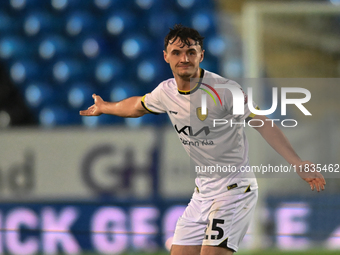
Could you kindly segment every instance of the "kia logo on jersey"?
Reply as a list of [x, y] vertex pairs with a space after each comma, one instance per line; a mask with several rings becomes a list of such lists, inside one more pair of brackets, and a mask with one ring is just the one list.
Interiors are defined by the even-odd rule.
[[206, 136], [210, 133], [210, 130], [208, 126], [205, 126], [203, 127], [195, 133], [194, 132], [191, 126], [184, 126], [183, 128], [179, 129], [178, 128], [176, 124], [175, 123], [174, 127], [178, 134], [182, 134], [182, 133], [187, 136], [194, 136], [194, 137], [198, 135], [203, 132], [204, 132]]

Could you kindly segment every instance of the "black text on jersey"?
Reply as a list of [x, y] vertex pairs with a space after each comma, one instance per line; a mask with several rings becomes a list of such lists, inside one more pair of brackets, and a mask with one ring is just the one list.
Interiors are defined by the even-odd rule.
[[179, 130], [177, 127], [176, 123], [174, 126], [174, 127], [178, 134], [180, 134], [182, 133], [186, 135], [187, 136], [196, 136], [203, 132], [205, 132], [206, 137], [210, 132], [210, 130], [208, 126], [205, 126], [203, 127], [195, 133], [194, 134], [193, 130], [191, 126], [185, 126]]

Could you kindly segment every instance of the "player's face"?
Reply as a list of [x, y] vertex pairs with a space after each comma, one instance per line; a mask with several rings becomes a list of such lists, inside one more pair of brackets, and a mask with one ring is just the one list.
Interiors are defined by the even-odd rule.
[[201, 49], [201, 46], [191, 39], [189, 39], [190, 43], [190, 46], [184, 44], [177, 38], [175, 42], [170, 41], [167, 47], [167, 49], [164, 53], [164, 58], [167, 63], [169, 63], [173, 73], [175, 77], [177, 76], [185, 80], [190, 80], [190, 78], [195, 78], [199, 77], [199, 63], [202, 62], [204, 55], [204, 50]]

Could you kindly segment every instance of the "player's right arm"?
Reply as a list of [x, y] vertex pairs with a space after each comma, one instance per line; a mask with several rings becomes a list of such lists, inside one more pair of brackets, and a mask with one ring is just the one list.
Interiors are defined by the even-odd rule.
[[94, 104], [86, 110], [80, 111], [80, 115], [85, 116], [98, 116], [102, 114], [106, 114], [115, 115], [121, 117], [129, 117], [133, 118], [140, 117], [150, 112], [145, 109], [141, 103], [143, 97], [139, 96], [131, 97], [118, 102], [107, 102], [103, 100], [99, 95], [93, 94], [92, 96], [94, 100]]

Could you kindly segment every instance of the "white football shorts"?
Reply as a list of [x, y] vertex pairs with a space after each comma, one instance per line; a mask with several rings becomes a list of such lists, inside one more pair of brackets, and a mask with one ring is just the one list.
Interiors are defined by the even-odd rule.
[[185, 210], [182, 216], [178, 219], [172, 244], [179, 245], [207, 245], [212, 246], [227, 247], [237, 252], [240, 243], [245, 235], [252, 219], [257, 201], [258, 195], [257, 189], [245, 193], [229, 196], [216, 200], [200, 200], [192, 199]]

